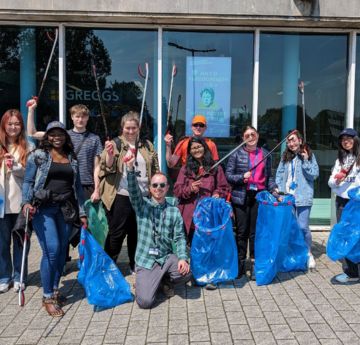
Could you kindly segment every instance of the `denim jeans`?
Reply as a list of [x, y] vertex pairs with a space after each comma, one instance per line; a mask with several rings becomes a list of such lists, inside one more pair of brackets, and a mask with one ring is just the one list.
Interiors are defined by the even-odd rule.
[[43, 254], [40, 265], [40, 272], [43, 289], [43, 293], [44, 297], [52, 297], [55, 288], [58, 288], [61, 276], [64, 268], [69, 237], [72, 230], [72, 224], [65, 223], [63, 215], [58, 204], [53, 204], [50, 206], [40, 206], [33, 219], [33, 225], [41, 247]]
[[309, 252], [311, 252], [312, 237], [311, 232], [309, 226], [309, 219], [311, 208], [311, 206], [298, 206], [295, 208], [298, 224], [304, 235], [305, 241], [307, 245]]
[[[4, 218], [0, 218], [0, 283], [9, 283], [13, 280], [19, 283], [20, 279], [21, 270], [22, 252], [23, 247], [20, 242], [20, 240], [16, 235], [12, 235], [12, 228], [14, 227], [18, 214], [6, 214]], [[27, 272], [27, 256], [26, 256], [24, 276], [24, 282], [26, 282]], [[13, 240], [13, 252], [11, 258], [11, 237]], [[28, 254], [30, 246], [30, 242], [28, 242], [27, 253]]]

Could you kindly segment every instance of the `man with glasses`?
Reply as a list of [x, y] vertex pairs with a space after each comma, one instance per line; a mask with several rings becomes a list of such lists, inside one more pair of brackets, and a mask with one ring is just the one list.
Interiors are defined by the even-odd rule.
[[[175, 147], [174, 153], [173, 154], [171, 148], [173, 140], [173, 136], [170, 134], [165, 135], [166, 149], [166, 158], [167, 164], [169, 168], [173, 168], [181, 160], [181, 165], [185, 165], [187, 159], [188, 153], [188, 145], [190, 138], [188, 137], [183, 138]], [[207, 128], [207, 122], [205, 116], [199, 114], [194, 116], [192, 120], [192, 127], [193, 137], [203, 137], [204, 134]], [[219, 160], [218, 152], [215, 143], [211, 140], [205, 137], [205, 141], [208, 146], [211, 153], [214, 161]]]
[[148, 309], [154, 304], [156, 292], [161, 285], [167, 298], [174, 295], [171, 285], [176, 284], [185, 283], [191, 279], [190, 267], [187, 261], [186, 244], [185, 236], [183, 228], [183, 221], [180, 212], [177, 207], [177, 202], [175, 198], [166, 197], [169, 188], [167, 177], [161, 173], [157, 173], [152, 177], [149, 189], [151, 197], [151, 199], [142, 196], [135, 174], [134, 165], [135, 159], [133, 155], [126, 163], [129, 197], [136, 214], [138, 229], [138, 239], [135, 257], [136, 270], [136, 300], [140, 308]]

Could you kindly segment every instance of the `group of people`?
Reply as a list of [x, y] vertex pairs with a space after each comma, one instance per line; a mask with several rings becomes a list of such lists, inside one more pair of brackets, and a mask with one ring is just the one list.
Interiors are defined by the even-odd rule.
[[[150, 308], [154, 303], [156, 293], [160, 286], [167, 296], [173, 296], [172, 284], [188, 282], [191, 278], [187, 246], [190, 247], [195, 229], [192, 218], [197, 203], [204, 197], [224, 198], [231, 199], [235, 217], [235, 231], [239, 264], [239, 277], [246, 274], [248, 251], [250, 260], [250, 278], [254, 279], [255, 242], [257, 211], [256, 195], [260, 191], [267, 190], [275, 194], [288, 193], [295, 195], [295, 212], [309, 251], [308, 268], [315, 268], [315, 260], [311, 253], [311, 233], [309, 227], [309, 219], [314, 193], [314, 180], [319, 176], [319, 168], [314, 154], [304, 142], [298, 130], [290, 131], [286, 141], [286, 146], [274, 178], [271, 171], [271, 157], [266, 149], [258, 146], [259, 134], [252, 125], [245, 128], [242, 137], [244, 145], [230, 156], [225, 168], [214, 164], [220, 159], [215, 143], [204, 136], [207, 126], [206, 117], [195, 115], [191, 122], [192, 136], [183, 138], [172, 151], [174, 137], [169, 133], [165, 136], [167, 164], [169, 168], [181, 165], [173, 190], [174, 197], [167, 196], [170, 186], [167, 176], [160, 171], [157, 154], [152, 143], [139, 137], [140, 129], [139, 115], [132, 111], [122, 117], [120, 135], [102, 145], [99, 136], [86, 130], [90, 111], [82, 104], [69, 108], [74, 127], [68, 131], [60, 121], [49, 122], [45, 132], [36, 131], [34, 116], [37, 103], [34, 99], [28, 103], [27, 134], [40, 141], [37, 149], [27, 140], [23, 118], [18, 110], [10, 109], [2, 116], [0, 124], [0, 225], [0, 292], [7, 292], [12, 285], [15, 291], [26, 288], [27, 268], [21, 285], [20, 278], [22, 248], [18, 238], [11, 233], [19, 213], [29, 214], [42, 250], [40, 270], [43, 293], [42, 303], [49, 315], [59, 318], [65, 314], [62, 308], [66, 300], [58, 288], [65, 264], [69, 239], [74, 223], [80, 221], [87, 228], [87, 221], [83, 206], [86, 199], [96, 202], [101, 200], [106, 212], [109, 229], [104, 250], [116, 262], [126, 236], [127, 240], [130, 273], [135, 275], [135, 298], [141, 308]], [[345, 129], [339, 135], [339, 154], [329, 181], [330, 188], [337, 194], [336, 203], [338, 220], [348, 199], [347, 190], [360, 185], [360, 153], [358, 133], [352, 129]], [[341, 284], [359, 278], [358, 265], [346, 259], [344, 273], [335, 277]], [[206, 288], [217, 289], [215, 285], [209, 284]], [[13, 254], [9, 253], [13, 239]]]

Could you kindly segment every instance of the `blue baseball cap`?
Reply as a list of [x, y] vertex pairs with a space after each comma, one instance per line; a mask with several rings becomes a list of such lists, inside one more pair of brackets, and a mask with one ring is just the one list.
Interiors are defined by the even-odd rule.
[[348, 136], [353, 137], [358, 136], [358, 135], [357, 131], [352, 128], [347, 128], [343, 130], [342, 130], [339, 135], [339, 139], [342, 136]]
[[53, 121], [49, 123], [46, 128], [46, 132], [47, 132], [53, 129], [58, 128], [63, 130], [66, 131], [66, 127], [65, 126], [62, 122], [57, 121]]

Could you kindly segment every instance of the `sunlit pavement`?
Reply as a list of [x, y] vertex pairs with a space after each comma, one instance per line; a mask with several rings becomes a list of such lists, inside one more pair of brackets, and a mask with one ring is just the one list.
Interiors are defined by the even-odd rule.
[[[61, 291], [69, 298], [63, 319], [50, 318], [41, 306], [42, 291], [40, 287], [39, 262], [41, 253], [34, 235], [29, 260], [29, 284], [25, 292], [26, 302], [24, 307], [18, 307], [18, 295], [11, 291], [0, 295], [0, 344], [133, 344], [193, 344], [281, 344], [285, 345], [300, 344], [360, 344], [360, 284], [345, 285], [333, 285], [330, 278], [341, 272], [340, 264], [331, 262], [324, 253], [328, 232], [315, 232], [313, 236], [313, 253], [317, 262], [317, 271], [307, 273], [299, 272], [280, 274], [271, 285], [259, 287], [245, 278], [220, 286], [219, 290], [211, 291], [189, 285], [176, 290], [176, 296], [168, 300], [159, 293], [158, 304], [152, 310], [142, 310], [134, 303], [128, 303], [115, 308], [94, 313], [93, 307], [87, 303], [82, 287], [77, 282], [77, 264], [75, 259], [68, 268], [69, 272], [62, 281]], [[125, 249], [119, 260], [121, 269], [132, 287], [135, 278], [129, 274]], [[77, 250], [70, 253], [73, 258], [77, 258]]]

